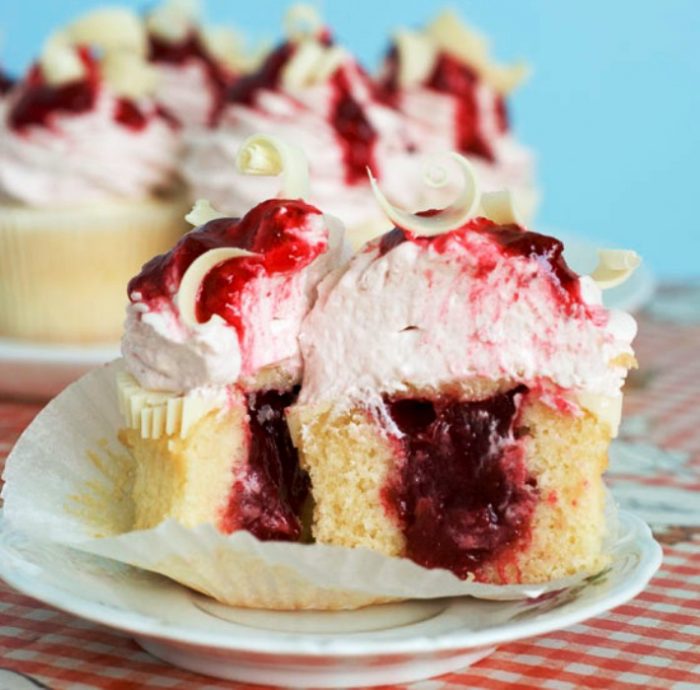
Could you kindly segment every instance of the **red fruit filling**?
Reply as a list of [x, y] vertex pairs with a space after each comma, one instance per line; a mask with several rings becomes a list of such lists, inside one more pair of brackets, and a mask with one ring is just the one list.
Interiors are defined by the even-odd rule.
[[424, 567], [449, 569], [462, 579], [472, 572], [479, 579], [481, 569], [529, 537], [531, 520], [537, 498], [536, 482], [527, 472], [517, 429], [520, 406], [527, 389], [523, 385], [480, 401], [464, 402], [447, 398], [385, 398], [386, 409], [402, 435], [396, 439], [402, 459], [382, 491], [386, 509], [398, 522], [406, 539], [406, 555]]
[[183, 274], [194, 260], [204, 252], [217, 247], [237, 247], [254, 252], [259, 256], [236, 258], [223, 262], [211, 270], [202, 283], [196, 307], [197, 319], [204, 323], [216, 313], [237, 329], [239, 336], [243, 337], [243, 325], [241, 315], [241, 299], [248, 283], [259, 276], [287, 274], [303, 269], [327, 248], [327, 240], [324, 236], [311, 243], [299, 229], [304, 226], [309, 215], [321, 215], [319, 210], [303, 201], [271, 199], [263, 202], [247, 213], [242, 219], [224, 218], [211, 221], [184, 236], [172, 250], [149, 261], [128, 285], [128, 293], [132, 301], [143, 301], [156, 309], [159, 301], [170, 302], [178, 288]]
[[291, 440], [284, 412], [297, 396], [295, 391], [283, 392], [271, 390], [252, 394], [248, 395], [248, 407], [250, 440], [248, 462], [232, 488], [228, 504], [221, 518], [220, 527], [226, 534], [238, 529], [247, 530], [261, 540], [278, 540], [297, 541], [301, 535], [300, 515], [309, 490], [310, 483], [308, 475], [299, 466], [297, 452]]

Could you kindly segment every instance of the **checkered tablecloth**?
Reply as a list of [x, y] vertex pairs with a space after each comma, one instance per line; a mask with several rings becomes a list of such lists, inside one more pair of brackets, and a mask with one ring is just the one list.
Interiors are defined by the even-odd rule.
[[[640, 332], [636, 347], [641, 369], [631, 378], [626, 398], [626, 422], [611, 458], [610, 482], [621, 504], [638, 511], [651, 522], [664, 548], [664, 565], [645, 591], [632, 602], [582, 624], [541, 637], [502, 646], [490, 656], [465, 671], [410, 685], [411, 690], [451, 690], [459, 688], [550, 688], [554, 690], [585, 688], [671, 688], [683, 690], [700, 689], [700, 292], [666, 288], [640, 321]], [[36, 686], [54, 689], [133, 688], [260, 688], [206, 678], [167, 666], [144, 652], [127, 636], [53, 610], [0, 584], [0, 689], [20, 687], [12, 683], [25, 680], [27, 689]], [[42, 406], [30, 403], [0, 401], [0, 467], [14, 441]]]

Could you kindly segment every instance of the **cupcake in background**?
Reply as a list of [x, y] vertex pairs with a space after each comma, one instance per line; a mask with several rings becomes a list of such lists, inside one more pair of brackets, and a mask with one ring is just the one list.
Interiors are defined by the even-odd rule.
[[395, 202], [407, 203], [410, 195], [402, 175], [391, 175], [389, 171], [404, 170], [401, 162], [409, 158], [412, 144], [402, 116], [377, 98], [375, 84], [348, 51], [334, 42], [315, 11], [306, 6], [295, 6], [286, 17], [287, 40], [269, 54], [257, 71], [238, 80], [228, 92], [228, 99], [215, 125], [186, 137], [183, 171], [197, 198], [207, 198], [219, 208], [234, 215], [240, 214], [275, 192], [269, 179], [223, 174], [222, 170], [233, 170], [236, 151], [249, 136], [259, 131], [276, 135], [297, 144], [309, 155], [311, 178], [310, 201], [342, 220], [348, 229], [348, 239], [356, 246], [386, 229], [387, 222], [374, 203], [366, 172], [369, 167]]
[[0, 120], [0, 335], [31, 340], [73, 343], [117, 341], [121, 333], [127, 299], [122, 286], [150, 256], [169, 247], [184, 232], [182, 217], [187, 205], [176, 175], [180, 132], [152, 97], [156, 76], [134, 47], [145, 44], [145, 33], [138, 17], [111, 13], [106, 16], [95, 13], [49, 39], [40, 59], [11, 91]]
[[0, 66], [0, 101], [7, 95], [14, 84], [15, 80], [6, 72]]
[[231, 29], [221, 26], [203, 26], [200, 20], [199, 4], [193, 0], [166, 0], [145, 16], [148, 40], [148, 59], [157, 70], [159, 78], [155, 97], [185, 126], [201, 126], [213, 124], [225, 102], [226, 91], [238, 77], [255, 69], [260, 60], [260, 53], [246, 53], [245, 42], [242, 36]]
[[[431, 154], [454, 150], [466, 155], [474, 166], [485, 192], [508, 189], [514, 193], [519, 212], [525, 218], [530, 218], [535, 214], [538, 198], [532, 152], [517, 141], [510, 129], [505, 98], [526, 77], [528, 69], [523, 65], [505, 66], [495, 64], [489, 54], [488, 41], [484, 36], [467, 26], [453, 11], [446, 10], [421, 31], [401, 29], [396, 32], [380, 77], [380, 88], [386, 102], [399, 109], [407, 120], [418, 153]], [[455, 192], [450, 184], [439, 191], [432, 191], [421, 202], [423, 208], [444, 206]]]

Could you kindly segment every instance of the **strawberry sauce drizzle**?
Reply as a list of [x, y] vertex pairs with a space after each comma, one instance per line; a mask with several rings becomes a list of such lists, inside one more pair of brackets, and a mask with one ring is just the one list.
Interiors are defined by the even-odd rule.
[[154, 35], [149, 35], [149, 58], [152, 62], [179, 65], [183, 65], [190, 61], [195, 61], [202, 65], [207, 75], [213, 96], [212, 108], [209, 114], [209, 125], [215, 124], [226, 102], [226, 92], [237, 76], [227, 69], [212, 57], [205, 47], [196, 31], [190, 31], [181, 41], [171, 42]]
[[197, 319], [204, 323], [216, 313], [233, 326], [241, 338], [244, 330], [241, 309], [241, 298], [248, 284], [259, 275], [278, 275], [298, 271], [308, 265], [325, 250], [327, 243], [325, 237], [311, 243], [299, 230], [309, 215], [321, 215], [319, 210], [303, 201], [272, 199], [257, 205], [241, 219], [225, 218], [213, 220], [185, 235], [172, 250], [149, 261], [128, 285], [128, 293], [132, 301], [142, 301], [156, 308], [161, 301], [170, 302], [178, 289], [182, 276], [192, 262], [205, 251], [220, 247], [237, 247], [256, 253], [256, 257], [237, 257], [221, 263], [209, 272], [202, 283], [196, 308]]
[[407, 556], [424, 567], [449, 569], [463, 579], [473, 572], [478, 580], [482, 567], [506, 558], [509, 548], [529, 539], [531, 519], [537, 499], [536, 481], [529, 475], [525, 466], [523, 445], [519, 440], [518, 420], [522, 400], [527, 391], [523, 385], [480, 401], [463, 401], [447, 398], [385, 398], [385, 404], [390, 416], [402, 434], [396, 441], [402, 456], [401, 462], [383, 489], [382, 495], [386, 509], [398, 522], [406, 539]]

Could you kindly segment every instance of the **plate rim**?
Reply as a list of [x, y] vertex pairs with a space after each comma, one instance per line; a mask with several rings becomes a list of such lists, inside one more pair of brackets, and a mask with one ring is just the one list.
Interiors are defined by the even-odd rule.
[[[188, 647], [271, 656], [287, 654], [308, 658], [331, 654], [337, 657], [352, 658], [371, 654], [375, 656], [429, 654], [439, 651], [456, 651], [498, 645], [566, 628], [615, 608], [636, 597], [646, 586], [661, 565], [663, 552], [648, 526], [638, 516], [620, 510], [620, 519], [630, 521], [633, 530], [632, 539], [641, 546], [641, 557], [631, 576], [613, 588], [610, 593], [586, 606], [555, 615], [496, 625], [481, 631], [465, 631], [460, 628], [439, 632], [434, 636], [419, 635], [400, 639], [362, 639], [362, 633], [338, 636], [295, 633], [282, 637], [270, 637], [267, 631], [250, 628], [245, 635], [197, 630], [194, 634], [176, 625], [150, 617], [140, 612], [118, 610], [95, 600], [82, 598], [61, 588], [24, 577], [19, 568], [11, 566], [16, 556], [0, 560], [0, 576], [9, 586], [22, 593], [61, 611], [130, 635], [164, 641]], [[445, 609], [435, 617], [445, 615], [461, 598], [452, 598]], [[169, 586], [186, 588], [173, 581], [167, 581]], [[68, 544], [51, 543], [55, 546], [71, 548]], [[23, 560], [23, 564], [36, 567], [31, 561]], [[42, 543], [23, 533], [25, 538]], [[4, 522], [0, 511], [0, 526]]]

